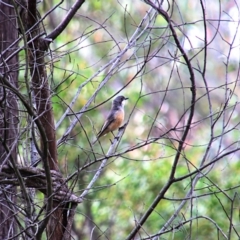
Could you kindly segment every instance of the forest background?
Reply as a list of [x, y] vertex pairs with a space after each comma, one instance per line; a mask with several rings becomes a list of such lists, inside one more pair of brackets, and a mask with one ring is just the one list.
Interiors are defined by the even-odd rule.
[[[20, 8], [30, 10], [29, 4], [18, 1], [6, 1], [14, 10], [17, 21], [13, 28], [18, 32], [18, 44], [14, 53], [18, 58], [17, 68], [18, 76], [17, 90], [8, 84], [8, 75], [13, 68], [8, 69], [7, 58], [1, 57], [1, 97], [9, 90], [16, 98], [18, 108], [15, 143], [10, 143], [1, 135], [2, 152], [1, 169], [11, 175], [7, 182], [2, 175], [1, 193], [15, 216], [13, 220], [15, 227], [7, 234], [10, 240], [17, 236], [31, 239], [35, 234], [40, 239], [54, 239], [54, 228], [49, 227], [52, 213], [63, 203], [68, 212], [65, 216], [71, 222], [68, 239], [236, 239], [240, 238], [239, 219], [240, 204], [239, 185], [240, 164], [239, 159], [239, 119], [240, 109], [239, 105], [240, 35], [240, 5], [235, 1], [153, 1], [83, 1], [62, 31], [53, 39], [51, 35], [80, 1], [50, 1], [36, 2], [36, 25], [25, 27]], [[46, 76], [38, 86], [44, 86], [50, 90], [46, 102], [50, 103], [56, 130], [56, 139], [50, 141], [47, 130], [41, 131], [45, 126], [41, 119], [50, 110], [36, 111], [43, 95], [35, 90], [34, 76], [40, 74], [36, 69], [41, 65], [38, 61], [37, 48], [30, 40], [44, 37], [49, 43], [43, 57]], [[108, 114], [112, 101], [118, 94], [129, 98], [125, 107], [125, 127], [118, 133], [119, 139], [110, 134], [103, 137], [96, 144], [92, 143]], [[56, 188], [36, 191], [34, 183], [29, 184], [26, 180], [30, 174], [24, 175], [30, 169], [34, 172], [42, 168], [47, 180], [46, 186], [55, 181], [53, 175], [47, 175], [49, 169], [59, 173], [71, 196], [59, 197], [57, 202], [52, 196], [59, 194]], [[51, 164], [51, 146], [44, 146], [43, 135], [50, 142], [56, 142], [56, 158]], [[9, 185], [17, 186], [14, 190], [14, 202], [5, 199]], [[12, 171], [5, 167], [9, 160]], [[10, 157], [14, 148], [17, 157]], [[37, 25], [37, 35], [31, 35]], [[6, 107], [1, 99], [1, 110]], [[9, 128], [1, 126], [6, 133]], [[42, 157], [46, 149], [46, 160]], [[41, 125], [35, 119], [40, 119]]]

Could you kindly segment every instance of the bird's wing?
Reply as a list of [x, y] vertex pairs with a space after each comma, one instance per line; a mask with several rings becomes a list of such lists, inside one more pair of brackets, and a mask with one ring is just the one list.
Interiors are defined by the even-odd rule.
[[97, 135], [98, 137], [102, 136], [104, 132], [108, 127], [115, 119], [115, 114], [114, 113], [110, 113], [107, 118], [107, 119], [102, 127], [100, 131]]

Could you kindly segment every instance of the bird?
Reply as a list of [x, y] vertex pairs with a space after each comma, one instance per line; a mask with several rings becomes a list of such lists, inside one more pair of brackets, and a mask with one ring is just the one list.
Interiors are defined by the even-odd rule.
[[105, 135], [110, 132], [112, 132], [117, 129], [121, 126], [124, 120], [124, 114], [125, 116], [124, 109], [125, 100], [127, 100], [129, 99], [123, 96], [117, 96], [113, 101], [111, 110], [110, 111], [107, 118], [100, 131], [97, 135], [97, 139], [91, 144], [95, 144], [98, 140], [101, 137]]

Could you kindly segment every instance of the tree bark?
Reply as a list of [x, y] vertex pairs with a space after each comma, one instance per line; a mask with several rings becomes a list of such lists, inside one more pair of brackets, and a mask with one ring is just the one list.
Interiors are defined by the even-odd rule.
[[[0, 1], [0, 54], [0, 74], [14, 86], [17, 88], [18, 84], [18, 55], [16, 55], [7, 61], [7, 57], [10, 55], [18, 48], [17, 44], [13, 44], [18, 37], [17, 22], [15, 11], [12, 5], [12, 1], [10, 0]], [[18, 125], [18, 108], [16, 96], [8, 89], [4, 85], [0, 80], [0, 164], [10, 164], [10, 162], [17, 159], [17, 147]], [[1, 228], [0, 233], [0, 239], [7, 239], [11, 238], [18, 239], [15, 235], [17, 231], [17, 224], [15, 216], [16, 211], [15, 207], [16, 197], [16, 187], [11, 185], [7, 186], [6, 186], [0, 188], [0, 224]]]
[[28, 52], [32, 85], [34, 96], [34, 101], [36, 104], [36, 111], [42, 126], [43, 131], [41, 134], [41, 146], [42, 158], [47, 180], [47, 184], [46, 201], [47, 203], [45, 219], [40, 226], [37, 235], [37, 239], [41, 239], [41, 234], [47, 226], [47, 236], [49, 240], [56, 240], [63, 239], [64, 232], [67, 225], [67, 211], [60, 201], [53, 200], [52, 189], [52, 178], [49, 170], [54, 170], [60, 173], [59, 170], [57, 158], [57, 150], [55, 129], [54, 118], [51, 101], [51, 92], [47, 76], [44, 58], [46, 50], [46, 46], [44, 40], [37, 36], [42, 31], [40, 22], [37, 15], [36, 0], [28, 0], [28, 14], [27, 27], [30, 32], [27, 36], [29, 41], [31, 41], [28, 45]]

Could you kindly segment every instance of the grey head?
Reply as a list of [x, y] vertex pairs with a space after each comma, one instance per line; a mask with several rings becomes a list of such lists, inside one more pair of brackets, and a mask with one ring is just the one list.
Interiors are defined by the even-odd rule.
[[113, 101], [112, 107], [115, 108], [123, 107], [124, 105], [124, 101], [128, 99], [129, 98], [127, 98], [123, 96], [117, 96]]

